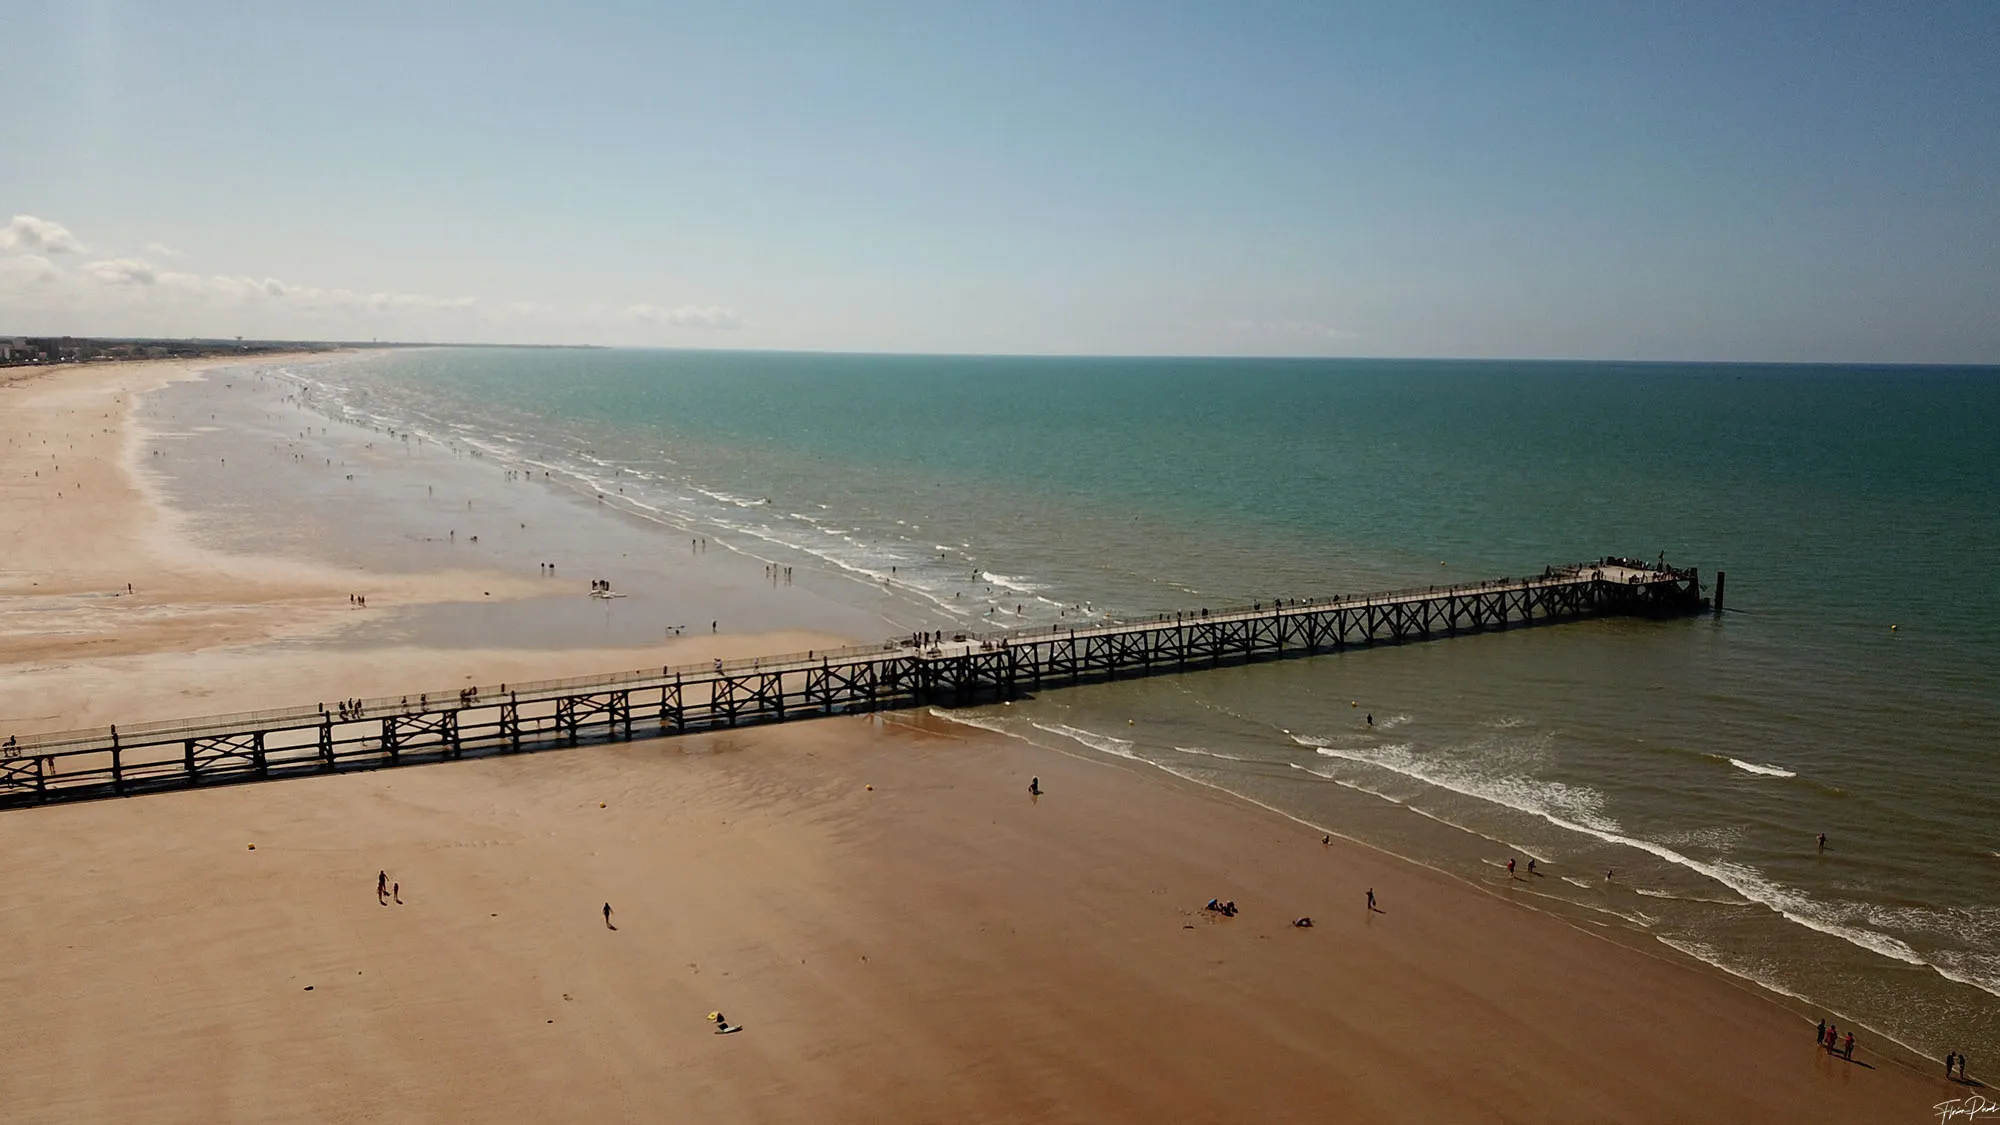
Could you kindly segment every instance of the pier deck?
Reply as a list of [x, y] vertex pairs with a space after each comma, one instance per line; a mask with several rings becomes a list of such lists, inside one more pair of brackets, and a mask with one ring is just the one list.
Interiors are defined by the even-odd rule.
[[1223, 611], [1196, 610], [1116, 623], [958, 635], [924, 647], [905, 640], [878, 645], [572, 679], [368, 699], [351, 708], [335, 704], [7, 738], [0, 746], [0, 808], [532, 751], [609, 740], [657, 737], [810, 717], [929, 705], [962, 706], [1010, 699], [1058, 687], [1614, 615], [1676, 618], [1707, 609], [1697, 572], [1603, 563], [1550, 569], [1541, 576], [1311, 600], [1283, 600]]

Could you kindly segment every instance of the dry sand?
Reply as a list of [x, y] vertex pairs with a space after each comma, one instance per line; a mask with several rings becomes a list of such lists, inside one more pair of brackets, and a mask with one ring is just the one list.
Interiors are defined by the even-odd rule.
[[[1711, 974], [1634, 952], [1411, 865], [1318, 834], [1232, 798], [1133, 766], [1064, 756], [910, 715], [887, 723], [855, 719], [0, 814], [0, 847], [13, 863], [0, 912], [0, 990], [12, 1039], [0, 1087], [7, 1121], [1007, 1120], [1712, 1121], [1919, 1121], [1963, 1090], [1862, 1048], [1851, 1065], [1816, 1052], [1800, 1017]], [[36, 729], [306, 701], [314, 683], [364, 695], [659, 664], [659, 651], [375, 650], [298, 643], [351, 620], [340, 575], [301, 561], [249, 560], [193, 550], [124, 470], [121, 405], [179, 367], [137, 365], [60, 373], [0, 389], [0, 728]], [[388, 597], [419, 602], [499, 589], [500, 576], [466, 573], [375, 578]], [[811, 638], [770, 636], [681, 642], [783, 651]], [[402, 883], [402, 906], [376, 903], [377, 870]], [[718, 1008], [745, 1030], [717, 1036], [703, 1017]], [[1231, 920], [1198, 909], [1212, 895], [1244, 908]]]

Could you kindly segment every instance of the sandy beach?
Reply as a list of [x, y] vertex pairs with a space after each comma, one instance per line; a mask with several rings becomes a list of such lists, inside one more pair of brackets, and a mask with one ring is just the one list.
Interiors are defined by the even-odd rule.
[[[1863, 1039], [1850, 1062], [1813, 1049], [1811, 1019], [1717, 975], [1631, 949], [1448, 878], [1143, 766], [1066, 756], [914, 713], [12, 812], [0, 817], [0, 845], [17, 861], [0, 917], [14, 1057], [0, 1072], [0, 1103], [19, 1121], [425, 1121], [676, 1120], [723, 1115], [782, 1121], [1923, 1121], [1969, 1090]], [[608, 530], [604, 558], [564, 556], [563, 571], [658, 583], [645, 620], [592, 632], [552, 617], [567, 604], [498, 538], [473, 556], [405, 535], [371, 543], [351, 518], [339, 543], [223, 546], [137, 468], [162, 447], [127, 418], [135, 397], [210, 365], [136, 364], [41, 372], [0, 384], [0, 732], [31, 731], [564, 675], [799, 649], [861, 639], [843, 618], [757, 586], [755, 561], [690, 555], [639, 564]], [[747, 622], [711, 635], [662, 635], [659, 620]], [[401, 902], [377, 900], [377, 871], [398, 885]], [[1211, 896], [1237, 902], [1235, 918], [1201, 910]], [[714, 1010], [742, 1030], [715, 1034]]]

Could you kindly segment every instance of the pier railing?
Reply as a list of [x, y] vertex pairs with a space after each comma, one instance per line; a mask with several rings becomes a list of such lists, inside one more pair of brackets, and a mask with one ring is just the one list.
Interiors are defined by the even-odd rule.
[[1550, 569], [1540, 576], [1159, 614], [1142, 620], [1079, 622], [1015, 630], [949, 632], [919, 645], [912, 638], [877, 644], [560, 679], [476, 687], [85, 730], [11, 736], [0, 742], [0, 807], [535, 750], [590, 741], [684, 733], [796, 718], [931, 704], [966, 705], [1013, 698], [1049, 688], [1609, 615], [1680, 616], [1705, 608], [1698, 573], [1605, 563]]

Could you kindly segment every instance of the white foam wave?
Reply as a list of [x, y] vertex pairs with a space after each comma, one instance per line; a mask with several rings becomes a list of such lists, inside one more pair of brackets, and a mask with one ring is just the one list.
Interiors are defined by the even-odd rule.
[[1473, 772], [1457, 761], [1428, 759], [1415, 754], [1410, 743], [1389, 743], [1368, 747], [1317, 746], [1316, 753], [1384, 769], [1446, 790], [1539, 817], [1560, 824], [1572, 822], [1595, 834], [1622, 832], [1619, 823], [1602, 813], [1603, 794], [1588, 787], [1524, 776], [1489, 777]]
[[1786, 778], [1797, 777], [1796, 773], [1776, 766], [1755, 764], [1734, 758], [1728, 758], [1729, 764], [1739, 769], [1753, 774]]
[[969, 714], [947, 711], [933, 706], [926, 711], [932, 716], [950, 722], [972, 727], [994, 733], [1012, 737], [1016, 734], [1001, 722], [984, 720]]
[[1785, 987], [1766, 977], [1753, 974], [1725, 960], [1715, 948], [1705, 943], [1656, 935], [1656, 940], [1666, 946], [1740, 979], [1746, 980], [1770, 991], [1810, 1004], [1810, 998]]
[[1739, 907], [1754, 905], [1750, 902], [1745, 900], [1729, 900], [1677, 894], [1665, 891], [1646, 888], [1633, 888], [1635, 893], [1642, 896], [1659, 899]]
[[1243, 757], [1219, 752], [1197, 747], [1173, 746], [1175, 751], [1187, 754], [1206, 756], [1231, 761], [1248, 761]]
[[992, 585], [1023, 593], [1035, 593], [1049, 588], [1044, 584], [1034, 582], [1026, 578], [999, 574], [989, 571], [979, 571], [979, 578]]
[[1555, 826], [1639, 850], [1702, 875], [1794, 923], [1905, 964], [1936, 968], [1904, 941], [1848, 919], [1840, 910], [1766, 877], [1753, 866], [1732, 862], [1699, 860], [1657, 842], [1628, 835], [1616, 822], [1598, 812], [1602, 797], [1593, 790], [1557, 782], [1510, 778], [1496, 779], [1470, 775], [1447, 764], [1423, 759], [1411, 753], [1407, 744], [1390, 744], [1370, 749], [1322, 746], [1317, 753], [1376, 766], [1460, 794], [1536, 816]]
[[694, 485], [689, 485], [693, 490], [713, 500], [739, 508], [746, 508], [757, 507], [769, 502], [764, 499], [755, 499], [737, 496], [720, 490], [713, 490]]
[[1132, 751], [1135, 742], [1060, 723], [1043, 723], [1031, 721], [1031, 725], [1038, 729], [1070, 739], [1094, 750], [1137, 761], [1147, 761]]
[[1301, 771], [1344, 788], [1359, 792], [1399, 806], [1403, 806], [1407, 803], [1401, 798], [1337, 776], [1328, 771], [1314, 768], [1295, 762], [1286, 763], [1290, 768]]

